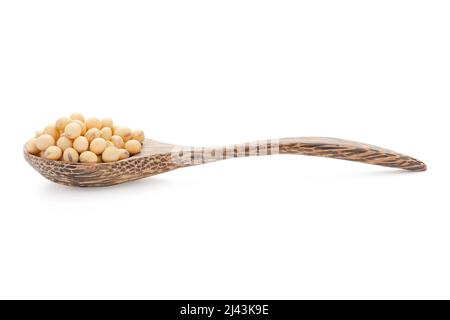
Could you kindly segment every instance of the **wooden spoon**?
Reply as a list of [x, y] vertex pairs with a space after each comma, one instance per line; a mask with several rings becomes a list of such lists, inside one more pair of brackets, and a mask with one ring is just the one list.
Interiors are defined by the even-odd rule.
[[403, 169], [411, 171], [425, 171], [427, 167], [423, 162], [402, 154], [375, 146], [352, 141], [330, 138], [309, 137], [305, 138], [287, 138], [234, 145], [216, 148], [194, 147], [184, 147], [145, 139], [141, 153], [127, 159], [116, 162], [91, 164], [73, 163], [45, 159], [28, 153], [24, 147], [24, 157], [30, 165], [46, 178], [54, 182], [66, 185], [84, 187], [113, 185], [171, 171], [175, 169], [231, 158], [258, 155], [291, 154], [325, 157], [361, 162], [370, 164]]

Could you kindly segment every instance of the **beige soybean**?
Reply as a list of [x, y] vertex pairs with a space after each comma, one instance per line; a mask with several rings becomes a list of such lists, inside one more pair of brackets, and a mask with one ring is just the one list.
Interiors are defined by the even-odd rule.
[[66, 125], [64, 132], [65, 136], [71, 139], [74, 139], [80, 136], [82, 131], [82, 127], [78, 123], [74, 122], [72, 122]]
[[81, 153], [79, 158], [80, 162], [85, 163], [97, 163], [97, 155], [94, 153], [90, 151], [85, 151]]
[[102, 160], [105, 162], [114, 162], [119, 160], [120, 156], [120, 152], [118, 148], [114, 147], [107, 147], [102, 154]]
[[141, 143], [145, 142], [144, 141], [145, 136], [143, 131], [141, 130], [136, 130], [134, 131], [133, 131], [132, 135], [132, 139], [139, 141]]
[[58, 160], [60, 159], [62, 155], [62, 151], [59, 147], [55, 146], [50, 146], [45, 150], [44, 157], [50, 160]]
[[42, 131], [36, 131], [35, 137], [27, 141], [25, 148], [28, 153], [38, 155], [45, 158], [53, 160], [62, 160], [68, 162], [80, 162], [89, 163], [112, 162], [125, 159], [140, 152], [145, 138], [143, 130], [131, 130], [130, 128], [122, 126], [115, 126], [111, 118], [104, 118], [100, 121], [98, 118], [92, 117], [86, 119], [79, 113], [74, 113], [69, 117], [61, 117], [56, 120], [54, 124], [50, 124]]
[[36, 154], [40, 153], [41, 150], [36, 146], [37, 138], [33, 138], [29, 140], [28, 141], [26, 144], [26, 150], [31, 154]]
[[94, 117], [90, 117], [92, 118], [87, 118], [85, 122], [86, 126], [88, 130], [94, 128], [96, 128], [100, 130], [102, 126], [102, 122], [98, 119]]
[[78, 120], [84, 122], [85, 120], [83, 116], [84, 115], [82, 115], [79, 113], [72, 113], [70, 117], [73, 120]]
[[100, 130], [96, 128], [92, 128], [88, 130], [84, 136], [86, 137], [89, 142], [90, 142], [96, 138], [100, 137], [101, 132], [100, 131]]
[[47, 149], [48, 147], [56, 145], [55, 144], [55, 140], [52, 135], [47, 134], [43, 134], [37, 138], [36, 142], [36, 146], [39, 150], [43, 151]]
[[130, 153], [125, 149], [119, 149], [120, 154], [119, 159], [120, 160], [126, 159], [130, 157]]
[[124, 142], [122, 137], [117, 135], [113, 135], [111, 138], [111, 142], [118, 148], [123, 148], [124, 146]]
[[100, 137], [104, 138], [106, 140], [110, 140], [112, 136], [112, 129], [109, 127], [103, 127], [100, 131]]
[[80, 136], [74, 140], [73, 143], [73, 148], [79, 152], [80, 153], [81, 153], [88, 150], [89, 148], [89, 142], [84, 136]]
[[102, 118], [101, 125], [102, 123], [102, 128], [106, 127], [113, 128], [113, 120], [110, 118], [104, 118], [103, 120]]
[[107, 146], [106, 140], [102, 138], [95, 138], [90, 144], [90, 151], [91, 151], [98, 155], [99, 154], [103, 153]]
[[79, 155], [77, 151], [75, 149], [71, 148], [68, 148], [64, 150], [63, 155], [63, 160], [66, 162], [70, 162], [77, 163], [79, 160]]
[[55, 125], [51, 124], [44, 129], [43, 134], [48, 134], [52, 136], [55, 140], [55, 141], [59, 138], [60, 134], [59, 135], [59, 130], [56, 129]]
[[132, 155], [139, 153], [141, 150], [141, 144], [139, 141], [135, 140], [130, 140], [126, 142], [125, 145], [126, 150]]
[[132, 137], [132, 132], [130, 128], [126, 127], [119, 127], [115, 130], [114, 135], [116, 135], [121, 136], [125, 142], [131, 139]]
[[68, 148], [71, 148], [73, 144], [71, 139], [67, 138], [66, 136], [62, 136], [57, 140], [56, 145], [64, 151]]
[[81, 135], [83, 135], [87, 132], [87, 128], [85, 122], [83, 122], [79, 120], [73, 120], [73, 122], [77, 123], [81, 126], [82, 130], [81, 131]]
[[57, 130], [63, 131], [67, 125], [68, 124], [71, 122], [71, 119], [67, 117], [61, 117], [55, 122], [55, 126]]

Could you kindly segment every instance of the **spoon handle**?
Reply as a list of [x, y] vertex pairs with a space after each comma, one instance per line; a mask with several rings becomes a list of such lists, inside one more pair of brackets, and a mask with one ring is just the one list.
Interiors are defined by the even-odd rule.
[[324, 157], [360, 162], [369, 164], [402, 169], [412, 171], [426, 171], [427, 167], [423, 162], [403, 154], [398, 153], [390, 150], [367, 144], [342, 139], [328, 138], [313, 137], [309, 138], [288, 138], [280, 139], [280, 154], [294, 154]]
[[325, 157], [360, 162], [369, 164], [402, 169], [412, 171], [425, 171], [427, 168], [423, 162], [408, 156], [386, 149], [371, 145], [358, 142], [334, 138], [312, 137], [304, 137], [300, 138], [287, 138], [268, 140], [239, 144], [216, 148], [198, 148], [192, 147], [189, 151], [184, 153], [184, 165], [195, 165], [232, 158], [241, 157], [281, 154], [290, 154]]

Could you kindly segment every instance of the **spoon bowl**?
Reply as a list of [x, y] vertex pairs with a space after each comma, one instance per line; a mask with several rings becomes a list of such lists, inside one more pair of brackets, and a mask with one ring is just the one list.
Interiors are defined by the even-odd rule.
[[44, 177], [56, 183], [72, 186], [87, 187], [109, 186], [139, 179], [163, 173], [180, 168], [233, 158], [241, 157], [284, 154], [292, 154], [333, 158], [360, 162], [412, 171], [424, 171], [428, 168], [423, 162], [408, 156], [386, 149], [358, 142], [332, 138], [307, 137], [303, 138], [288, 138], [260, 141], [214, 148], [208, 147], [186, 147], [145, 139], [140, 153], [127, 159], [109, 163], [71, 163], [46, 159], [30, 154], [24, 149], [24, 157], [28, 163]]

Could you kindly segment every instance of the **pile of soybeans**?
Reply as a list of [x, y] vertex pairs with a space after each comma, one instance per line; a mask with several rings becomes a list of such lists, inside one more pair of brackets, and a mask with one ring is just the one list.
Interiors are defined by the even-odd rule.
[[125, 159], [140, 152], [144, 139], [144, 134], [142, 130], [137, 130], [133, 131], [127, 127], [114, 126], [112, 119], [108, 118], [101, 120], [93, 117], [85, 119], [80, 113], [74, 113], [69, 117], [64, 117], [60, 118], [53, 124], [48, 125], [43, 131], [37, 131], [34, 138], [30, 139], [26, 144], [26, 150], [31, 154], [51, 160], [58, 160], [75, 163], [79, 162], [84, 163], [90, 163], [113, 162]]

